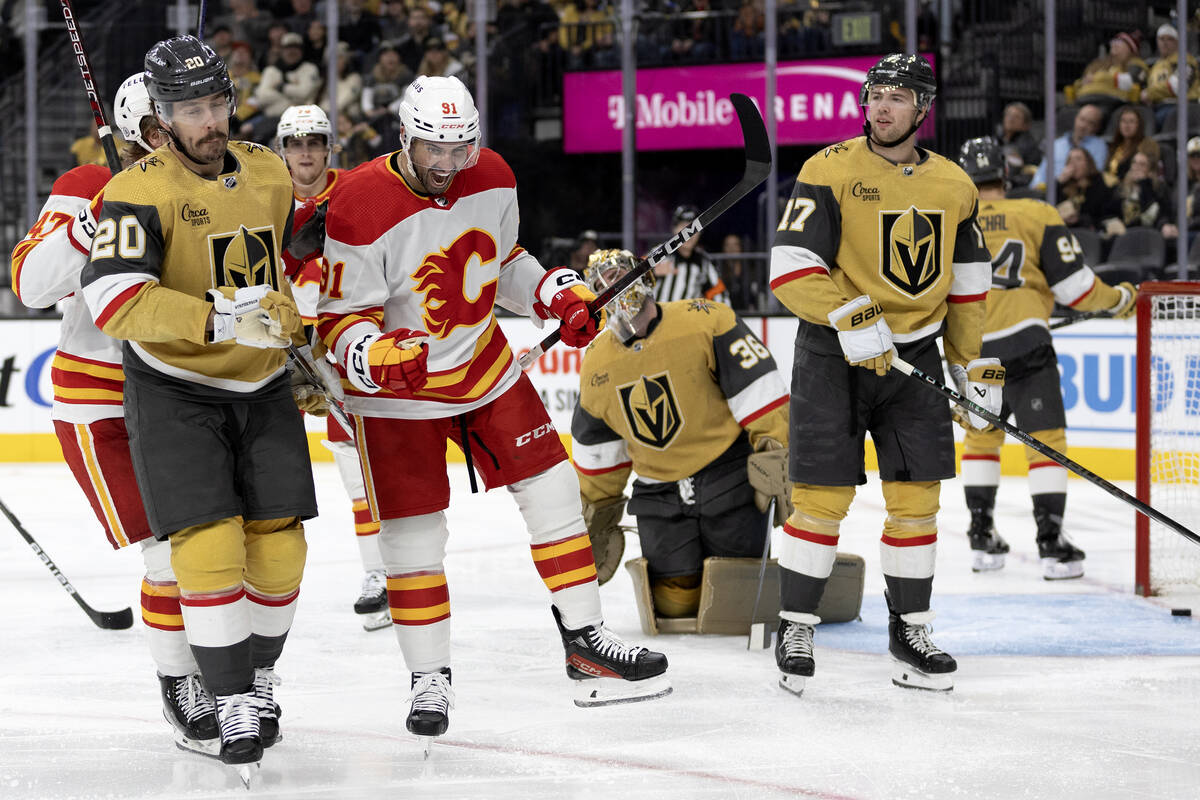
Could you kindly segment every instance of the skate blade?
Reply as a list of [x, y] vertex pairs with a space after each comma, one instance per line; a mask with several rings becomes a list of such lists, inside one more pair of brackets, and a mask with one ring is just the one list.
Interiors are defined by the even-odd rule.
[[1053, 558], [1041, 558], [1044, 580], [1061, 580], [1079, 578], [1084, 574], [1082, 560], [1066, 562], [1061, 562]]
[[253, 762], [245, 764], [235, 765], [237, 773], [243, 785], [247, 790], [251, 790], [259, 774], [260, 768], [260, 762]]
[[173, 736], [176, 746], [181, 750], [215, 758], [219, 757], [220, 741], [219, 736], [209, 740], [198, 740], [187, 736], [177, 729], [173, 729]]
[[807, 678], [804, 676], [781, 673], [778, 683], [780, 687], [798, 696], [802, 695], [805, 687]]
[[892, 656], [893, 668], [892, 683], [898, 687], [933, 691], [949, 691], [953, 689], [953, 673], [925, 673]]
[[429, 760], [433, 747], [434, 742], [438, 738], [435, 736], [419, 735], [417, 737], [422, 747], [423, 755], [423, 760]]
[[1005, 563], [1005, 554], [993, 554], [982, 551], [973, 551], [973, 557], [972, 572], [982, 572], [999, 570], [1003, 568]]
[[362, 623], [363, 630], [368, 632], [385, 629], [391, 627], [392, 621], [390, 610], [385, 610], [368, 615], [364, 615]]
[[663, 697], [671, 693], [673, 689], [665, 675], [661, 675], [639, 681], [627, 681], [616, 678], [593, 678], [576, 680], [574, 704], [584, 708], [645, 701]]

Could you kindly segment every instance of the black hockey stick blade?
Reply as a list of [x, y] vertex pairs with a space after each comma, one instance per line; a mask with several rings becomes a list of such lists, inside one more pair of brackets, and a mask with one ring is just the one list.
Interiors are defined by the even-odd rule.
[[24, 528], [16, 517], [4, 503], [0, 500], [0, 510], [29, 545], [34, 552], [92, 621], [101, 629], [122, 630], [132, 627], [133, 621], [133, 613], [131, 608], [127, 607], [118, 611], [98, 611], [85, 602], [65, 576], [60, 571], [48, 555]]
[[1122, 490], [1056, 450], [1048, 446], [945, 385], [938, 378], [928, 374], [896, 356], [890, 365], [903, 373], [920, 381], [932, 389], [942, 394], [958, 406], [984, 419], [1032, 449], [1051, 459], [1100, 488], [1115, 498], [1124, 502], [1145, 516], [1173, 530], [1196, 545], [1200, 546], [1200, 536], [1182, 524]]
[[1072, 325], [1076, 323], [1092, 319], [1102, 319], [1113, 318], [1113, 315], [1107, 310], [1094, 310], [1096, 311], [1083, 312], [1067, 316], [1052, 323], [1048, 326], [1050, 330], [1054, 330]]
[[[703, 230], [767, 178], [771, 167], [771, 154], [769, 138], [761, 115], [754, 103], [746, 94], [734, 93], [729, 96], [738, 117], [744, 141], [745, 167], [743, 175], [736, 185], [688, 225], [666, 241], [658, 245], [631, 270], [610, 286], [589, 304], [589, 312], [595, 318], [605, 306], [658, 264], [681, 247], [686, 241]], [[549, 348], [559, 341], [560, 334], [557, 328], [520, 359], [521, 369], [526, 369]]]

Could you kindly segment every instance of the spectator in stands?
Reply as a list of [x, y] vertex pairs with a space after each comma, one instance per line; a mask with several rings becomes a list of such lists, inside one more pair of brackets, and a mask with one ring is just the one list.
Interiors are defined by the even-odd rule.
[[281, 20], [275, 20], [268, 26], [266, 48], [255, 48], [252, 44], [252, 49], [257, 59], [258, 66], [263, 69], [270, 65], [278, 62], [282, 57], [282, 38], [290, 32], [286, 23]]
[[718, 33], [715, 19], [711, 15], [711, 0], [683, 0], [680, 10], [690, 15], [675, 22], [672, 31], [672, 39], [664, 60], [672, 60], [680, 62], [710, 62], [715, 56]]
[[267, 142], [274, 133], [280, 115], [289, 106], [315, 103], [321, 84], [321, 73], [314, 63], [304, 60], [304, 39], [299, 33], [287, 32], [281, 39], [281, 57], [263, 70], [261, 79], [248, 103], [255, 113], [241, 127], [239, 135], [261, 143]]
[[1187, 158], [1187, 173], [1186, 177], [1188, 190], [1186, 211], [1188, 220], [1189, 240], [1200, 232], [1200, 135], [1189, 139], [1186, 146]]
[[255, 53], [262, 53], [267, 48], [267, 33], [272, 21], [269, 15], [260, 11], [257, 7], [255, 0], [228, 0], [229, 13], [221, 16], [213, 21], [214, 30], [219, 27], [226, 27], [231, 31], [233, 40], [248, 42]]
[[387, 42], [398, 43], [408, 35], [409, 29], [409, 13], [408, 8], [404, 0], [386, 0], [382, 5], [382, 10], [379, 20], [381, 42]]
[[355, 121], [351, 116], [339, 114], [337, 120], [340, 164], [344, 169], [351, 169], [390, 149], [385, 146], [383, 137], [365, 121]]
[[[1157, 30], [1157, 44], [1159, 57], [1150, 70], [1144, 100], [1153, 108], [1158, 127], [1162, 126], [1166, 117], [1176, 106], [1178, 98], [1178, 55], [1179, 43], [1177, 30], [1169, 24], [1164, 24]], [[1200, 68], [1196, 58], [1189, 53], [1187, 57], [1187, 99], [1192, 102], [1200, 98]]]
[[1144, 153], [1156, 172], [1160, 159], [1160, 148], [1156, 141], [1146, 136], [1144, 128], [1144, 119], [1134, 106], [1124, 106], [1116, 112], [1117, 122], [1113, 140], [1108, 149], [1105, 171], [1118, 180], [1123, 180], [1136, 153]]
[[[761, 285], [757, 271], [743, 259], [730, 257], [721, 262], [722, 280], [728, 291], [728, 302], [738, 313], [752, 313], [759, 311], [759, 304]], [[736, 256], [745, 252], [744, 237], [736, 233], [729, 233], [723, 238], [722, 253], [728, 256]]]
[[730, 56], [736, 60], [755, 60], [763, 58], [765, 17], [756, 0], [744, 0], [740, 6], [730, 34]]
[[[1088, 151], [1094, 163], [1107, 163], [1107, 148], [1104, 140], [1096, 134], [1100, 131], [1104, 113], [1098, 105], [1087, 104], [1080, 107], [1075, 116], [1072, 129], [1055, 139], [1053, 149], [1053, 171], [1049, 174], [1059, 176], [1065, 164], [1069, 150], [1073, 147], [1082, 147]], [[1031, 182], [1033, 186], [1044, 189], [1047, 181], [1047, 165], [1043, 157]]]
[[235, 42], [227, 62], [229, 74], [237, 94], [237, 108], [234, 115], [238, 123], [244, 122], [256, 113], [256, 108], [249, 102], [262, 76], [257, 68], [250, 45], [245, 42]]
[[380, 27], [378, 17], [364, 7], [364, 0], [342, 0], [342, 4], [338, 32], [340, 41], [345, 41], [353, 51], [364, 53], [373, 49], [380, 40]]
[[1158, 174], [1158, 161], [1152, 161], [1146, 153], [1137, 150], [1133, 155], [1119, 189], [1122, 221], [1126, 228], [1147, 227], [1159, 230], [1165, 239], [1175, 239], [1178, 235], [1178, 229], [1175, 223], [1175, 205], [1172, 199], [1172, 191]]
[[559, 44], [559, 37], [557, 27], [544, 26], [539, 37], [526, 55], [524, 70], [525, 75], [531, 83], [533, 105], [542, 107], [561, 106], [562, 100], [561, 88], [566, 55]]
[[1012, 102], [1004, 107], [1001, 123], [996, 127], [995, 138], [1004, 152], [1009, 171], [1010, 180], [1013, 186], [1024, 186], [1028, 184], [1042, 157], [1040, 144], [1031, 132], [1033, 114], [1027, 105], [1021, 102]]
[[[93, 121], [90, 133], [74, 140], [69, 149], [76, 160], [76, 166], [82, 166], [88, 164], [95, 164], [108, 167], [107, 159], [99, 138], [98, 131]], [[119, 152], [123, 143], [115, 129], [113, 133]]]
[[607, 33], [606, 39], [612, 41], [612, 26], [608, 12], [599, 8], [599, 0], [581, 0], [581, 3], [569, 2], [563, 7], [559, 35], [559, 44], [567, 56], [567, 68], [577, 69], [591, 65], [591, 57], [598, 38]]
[[225, 25], [215, 27], [212, 31], [206, 38], [207, 42], [221, 59], [227, 63], [231, 55], [234, 41], [231, 30]]
[[431, 14], [428, 9], [419, 5], [411, 9], [408, 18], [408, 35], [395, 45], [398, 55], [403, 63], [414, 76], [424, 54], [423, 42], [430, 36], [441, 31], [435, 31]]
[[[348, 43], [338, 42], [337, 71], [338, 76], [336, 88], [338, 117], [346, 116], [355, 122], [363, 118], [361, 99], [363, 84], [362, 75], [355, 69]], [[328, 113], [330, 109], [330, 102], [328, 86], [324, 86], [318, 104]]]
[[319, 18], [314, 8], [314, 0], [290, 0], [291, 14], [284, 19], [290, 31], [303, 34], [307, 32], [311, 23]]
[[1144, 61], [1138, 56], [1141, 36], [1139, 31], [1130, 33], [1117, 33], [1110, 42], [1108, 54], [1094, 60], [1086, 66], [1083, 75], [1071, 86], [1066, 89], [1068, 100], [1084, 104], [1097, 104], [1107, 113], [1122, 104], [1138, 101], [1141, 89], [1146, 83], [1148, 70]]
[[1108, 236], [1114, 236], [1126, 232], [1121, 218], [1121, 201], [1119, 195], [1098, 169], [1090, 152], [1082, 147], [1071, 147], [1057, 182], [1058, 211], [1068, 226], [1089, 227], [1097, 230]]
[[315, 18], [310, 23], [305, 33], [305, 45], [304, 56], [305, 60], [316, 64], [321, 72], [324, 74], [327, 42], [327, 27], [324, 21]]
[[467, 77], [462, 63], [451, 56], [443, 39], [434, 35], [425, 40], [425, 53], [416, 74], [443, 77], [455, 77], [465, 81]]
[[[397, 123], [393, 123], [395, 112], [392, 106], [397, 107], [404, 90], [416, 76], [400, 58], [396, 48], [389, 45], [381, 46], [376, 58], [376, 62], [368, 74], [364, 75], [361, 103], [365, 121], [389, 141], [394, 141], [390, 135], [398, 132]], [[409, 18], [415, 18], [418, 12], [414, 9]]]
[[584, 274], [590, 255], [598, 249], [598, 236], [596, 231], [588, 229], [581, 232], [570, 254], [569, 266], [581, 276]]
[[506, 46], [514, 53], [526, 53], [537, 41], [542, 39], [544, 28], [553, 27], [557, 30], [559, 19], [557, 12], [547, 3], [542, 0], [501, 0], [495, 16], [499, 34], [504, 37]]

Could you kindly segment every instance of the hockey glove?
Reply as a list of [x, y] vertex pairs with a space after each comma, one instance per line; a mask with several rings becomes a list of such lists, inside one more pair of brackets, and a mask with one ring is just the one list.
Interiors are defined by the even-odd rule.
[[588, 531], [597, 573], [598, 584], [602, 585], [612, 578], [621, 561], [625, 547], [624, 533], [619, 524], [623, 516], [627, 498], [623, 496], [615, 498], [606, 498], [593, 503], [583, 500], [583, 518]]
[[[1003, 401], [1003, 387], [1005, 379], [1005, 370], [998, 358], [983, 358], [973, 360], [967, 364], [966, 368], [956, 364], [950, 364], [949, 370], [960, 394], [995, 415], [1000, 415]], [[955, 420], [966, 429], [985, 431], [993, 428], [992, 423], [972, 413], [968, 413], [956, 404], [952, 408]]]
[[282, 254], [287, 276], [291, 277], [308, 261], [322, 255], [325, 238], [325, 220], [327, 209], [327, 203], [316, 204], [314, 200], [310, 199], [294, 211], [291, 241]]
[[373, 393], [385, 388], [403, 397], [410, 397], [424, 385], [427, 379], [428, 346], [425, 342], [427, 335], [423, 332], [400, 328], [384, 334], [373, 333], [364, 335], [350, 344], [346, 352], [346, 370], [348, 378], [354, 386], [364, 392]]
[[1123, 282], [1114, 287], [1121, 294], [1120, 299], [1108, 312], [1115, 318], [1120, 319], [1124, 319], [1133, 315], [1136, 311], [1137, 289], [1131, 282]]
[[606, 312], [602, 309], [596, 318], [588, 312], [588, 304], [595, 300], [596, 296], [572, 269], [561, 267], [549, 271], [539, 284], [535, 293], [534, 311], [542, 319], [556, 318], [561, 320], [559, 332], [563, 342], [571, 347], [579, 348], [587, 346], [603, 328], [606, 323]]
[[211, 341], [215, 343], [233, 339], [239, 344], [260, 348], [285, 348], [290, 345], [292, 335], [302, 327], [301, 317], [293, 301], [265, 284], [238, 288], [227, 286], [207, 291], [214, 304], [213, 328]]
[[758, 442], [756, 449], [747, 459], [747, 472], [748, 480], [755, 492], [755, 504], [760, 512], [765, 512], [774, 499], [773, 526], [780, 527], [791, 514], [793, 509], [791, 498], [792, 485], [788, 478], [788, 451], [781, 443], [769, 437], [763, 437]]
[[829, 313], [828, 320], [835, 329], [846, 360], [852, 365], [874, 370], [877, 375], [882, 376], [886, 374], [895, 355], [892, 333], [884, 317], [881, 305], [864, 294]]
[[79, 251], [89, 255], [92, 242], [97, 229], [97, 220], [91, 202], [84, 206], [68, 224], [68, 237]]
[[[329, 412], [329, 403], [325, 388], [313, 385], [291, 357], [287, 364], [293, 397], [297, 406], [302, 412], [321, 417], [326, 416]], [[311, 364], [325, 360], [314, 358], [311, 345], [303, 345], [298, 348], [303, 357]]]

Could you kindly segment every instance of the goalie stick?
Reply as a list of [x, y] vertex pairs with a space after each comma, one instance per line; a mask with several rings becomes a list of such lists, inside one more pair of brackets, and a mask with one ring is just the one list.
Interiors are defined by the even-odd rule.
[[60, 0], [62, 12], [80, 71], [84, 86], [93, 114], [98, 134], [110, 170], [114, 175], [121, 170], [121, 163], [111, 128], [106, 120], [91, 71], [89, 59], [79, 30], [76, 23], [76, 17], [71, 0]]
[[34, 552], [92, 621], [101, 629], [122, 630], [130, 628], [133, 623], [132, 609], [127, 607], [118, 611], [98, 611], [85, 602], [70, 582], [31, 535], [26, 530], [8, 507], [0, 500], [0, 510], [29, 545]]
[[1195, 544], [1200, 545], [1200, 536], [1175, 520], [1125, 492], [1066, 456], [1041, 442], [945, 385], [937, 378], [928, 374], [897, 356], [892, 361], [891, 366], [940, 393], [960, 407], [986, 420], [1032, 449], [1051, 459], [1102, 489], [1115, 498], [1124, 502], [1145, 516], [1175, 531]]
[[[743, 175], [736, 185], [689, 224], [665, 242], [658, 245], [631, 270], [610, 286], [588, 305], [590, 315], [595, 318], [605, 306], [658, 264], [681, 247], [687, 240], [701, 231], [766, 179], [772, 166], [770, 143], [762, 117], [752, 100], [744, 94], [734, 93], [729, 96], [738, 117], [743, 137], [746, 163]], [[557, 328], [520, 358], [521, 369], [528, 369], [532, 363], [561, 339]]]

